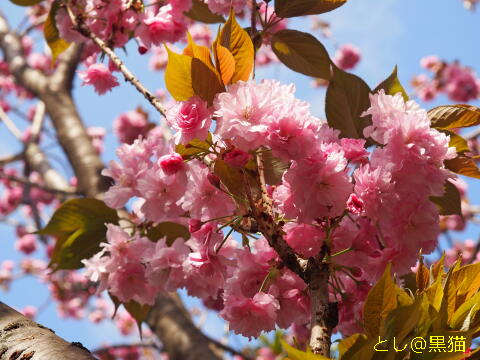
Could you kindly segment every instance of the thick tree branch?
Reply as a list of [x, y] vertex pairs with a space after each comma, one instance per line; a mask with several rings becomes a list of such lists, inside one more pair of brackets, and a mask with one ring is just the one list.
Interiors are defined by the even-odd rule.
[[18, 82], [27, 89], [35, 93], [38, 93], [46, 87], [48, 80], [46, 75], [40, 71], [29, 67], [25, 58], [23, 55], [23, 51], [21, 43], [18, 36], [14, 32], [10, 31], [8, 24], [5, 17], [0, 10], [0, 47], [4, 53], [5, 61], [9, 63], [9, 67], [10, 71]]
[[0, 359], [17, 359], [44, 360], [51, 359], [74, 360], [97, 360], [79, 343], [69, 343], [57, 336], [53, 331], [42, 326], [30, 320], [5, 304], [0, 301]]
[[175, 294], [171, 296], [159, 296], [148, 317], [147, 322], [150, 327], [161, 339], [165, 349], [168, 352], [170, 360], [190, 360], [207, 359], [211, 360], [222, 359], [219, 349], [214, 343], [210, 342], [208, 338], [196, 328], [188, 314], [184, 309], [179, 296]]
[[[0, 47], [4, 53], [5, 61], [9, 64], [9, 68], [18, 83], [31, 92], [45, 103], [46, 109], [56, 130], [59, 141], [70, 162], [76, 174], [82, 174], [78, 179], [79, 191], [91, 197], [103, 192], [108, 188], [108, 179], [100, 175], [103, 165], [94, 147], [77, 110], [70, 92], [70, 85], [67, 78], [78, 62], [78, 54], [74, 57], [76, 50], [74, 46], [62, 56], [62, 61], [66, 62], [71, 61], [70, 65], [63, 64], [59, 67], [60, 73], [54, 74], [58, 81], [53, 81], [43, 73], [29, 68], [23, 55], [20, 39], [15, 33], [10, 30], [4, 16], [0, 12]], [[67, 77], [63, 82], [58, 74], [62, 74]], [[59, 86], [64, 83], [65, 87]]]
[[79, 63], [81, 54], [83, 50], [83, 44], [78, 44], [74, 43], [59, 57], [57, 67], [55, 73], [51, 76], [50, 85], [50, 89], [53, 91], [66, 89], [69, 93], [72, 89], [76, 71]]

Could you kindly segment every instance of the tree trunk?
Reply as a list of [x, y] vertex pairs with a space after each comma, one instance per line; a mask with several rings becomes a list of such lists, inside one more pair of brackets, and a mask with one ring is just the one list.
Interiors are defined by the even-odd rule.
[[50, 360], [54, 359], [69, 360], [97, 360], [93, 355], [79, 343], [70, 343], [59, 337], [51, 330], [32, 321], [0, 301], [0, 360]]

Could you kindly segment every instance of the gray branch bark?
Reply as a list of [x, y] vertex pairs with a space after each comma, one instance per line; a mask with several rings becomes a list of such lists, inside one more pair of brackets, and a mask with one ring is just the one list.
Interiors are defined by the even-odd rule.
[[35, 322], [30, 320], [15, 310], [0, 302], [0, 359], [37, 360], [50, 360], [54, 359], [71, 360], [97, 360], [79, 343], [70, 343], [57, 336], [53, 331]]
[[[73, 45], [62, 55], [60, 64], [55, 74], [49, 77], [41, 72], [29, 68], [23, 55], [19, 36], [9, 29], [7, 21], [0, 10], [0, 48], [17, 82], [45, 103], [46, 111], [49, 115], [55, 128], [61, 145], [72, 166], [79, 182], [78, 191], [89, 197], [101, 197], [109, 186], [107, 178], [103, 177], [100, 173], [104, 166], [89, 137], [78, 112], [71, 93], [72, 81], [81, 50], [81, 46]], [[177, 296], [166, 296], [159, 296], [148, 318], [147, 322], [155, 333], [159, 337], [172, 360], [187, 360], [202, 359], [217, 360], [222, 359], [219, 348], [209, 341], [193, 323], [187, 311]], [[60, 339], [49, 337], [42, 338], [42, 342], [35, 342], [40, 348], [49, 347], [50, 342], [57, 343]], [[91, 359], [91, 357], [66, 357], [66, 352], [58, 357], [54, 356], [49, 358], [70, 359]], [[15, 346], [22, 347], [25, 339], [17, 336]], [[0, 321], [2, 321], [3, 313], [0, 312]]]

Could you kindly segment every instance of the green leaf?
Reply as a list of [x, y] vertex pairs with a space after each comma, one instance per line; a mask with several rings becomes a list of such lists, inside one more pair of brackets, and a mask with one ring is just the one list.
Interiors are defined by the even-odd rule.
[[380, 279], [369, 292], [364, 307], [364, 327], [367, 335], [371, 338], [375, 338], [381, 335], [383, 323], [389, 312], [397, 306], [396, 287], [390, 274], [391, 264], [389, 263], [386, 268], [384, 273]]
[[401, 343], [415, 327], [419, 319], [421, 311], [421, 305], [419, 299], [414, 303], [407, 306], [403, 306], [393, 309], [388, 315], [385, 322], [385, 325], [387, 337], [391, 339], [395, 337], [397, 344]]
[[190, 239], [190, 234], [187, 228], [183, 225], [177, 223], [169, 222], [164, 222], [158, 224], [147, 231], [147, 237], [152, 241], [156, 242], [162, 238], [166, 237], [167, 246], [171, 246], [176, 239], [180, 237], [186, 240]]
[[480, 309], [480, 292], [477, 292], [475, 295], [461, 305], [454, 313], [449, 323], [450, 326], [454, 329], [459, 329], [462, 327], [463, 331], [469, 330], [470, 324], [466, 324], [469, 326], [464, 330], [462, 326], [467, 318], [468, 317], [469, 322], [474, 319], [476, 314]]
[[308, 76], [329, 80], [331, 76], [331, 72], [330, 68], [331, 62], [328, 54], [324, 46], [312, 35], [300, 31], [285, 29], [277, 32], [272, 36], [271, 43], [272, 49], [281, 62], [291, 69]]
[[458, 155], [456, 158], [443, 161], [446, 168], [458, 174], [474, 178], [480, 179], [480, 171], [475, 162], [472, 158], [462, 155]]
[[20, 6], [32, 6], [40, 3], [44, 0], [9, 0], [13, 3]]
[[363, 334], [358, 333], [352, 335], [347, 338], [341, 340], [338, 345], [339, 350], [340, 358], [350, 350], [351, 351], [357, 349], [359, 349], [362, 345], [366, 343], [367, 337]]
[[212, 134], [209, 132], [206, 140], [196, 139], [191, 140], [187, 145], [181, 144], [175, 146], [175, 151], [182, 156], [184, 160], [190, 160], [197, 155], [205, 152], [209, 152], [209, 148], [211, 147], [212, 141]]
[[443, 195], [439, 197], [430, 196], [430, 200], [433, 202], [439, 207], [440, 211], [440, 215], [462, 215], [461, 206], [461, 196], [459, 191], [457, 187], [449, 181], [447, 180], [444, 186], [445, 191]]
[[58, 0], [53, 2], [51, 7], [47, 18], [44, 24], [44, 37], [51, 51], [52, 55], [52, 64], [54, 64], [58, 56], [69, 48], [70, 44], [66, 41], [60, 37], [59, 31], [57, 27], [56, 20], [56, 14], [60, 6], [60, 2]]
[[480, 124], [480, 108], [474, 106], [462, 104], [439, 106], [428, 111], [428, 115], [431, 121], [431, 124], [433, 128], [448, 129], [459, 128], [475, 126]]
[[405, 101], [406, 101], [410, 100], [405, 90], [401, 84], [398, 78], [397, 73], [397, 67], [396, 65], [393, 71], [390, 76], [377, 86], [373, 91], [375, 93], [382, 89], [385, 90], [385, 93], [390, 95], [394, 95], [399, 92], [403, 94], [402, 95]]
[[88, 198], [70, 200], [61, 205], [55, 212], [46, 227], [38, 231], [37, 234], [56, 236], [57, 240], [49, 266], [56, 270], [61, 269], [77, 269], [83, 266], [81, 261], [89, 258], [100, 251], [100, 243], [106, 241], [106, 223], [118, 224], [119, 219], [116, 211], [108, 207], [100, 200]]
[[193, 58], [191, 64], [191, 72], [192, 85], [194, 92], [211, 106], [213, 104], [213, 100], [216, 94], [220, 93], [225, 91], [225, 88], [221, 82], [219, 76], [210, 68], [203, 62], [197, 58]]
[[211, 11], [206, 3], [200, 0], [193, 0], [191, 9], [187, 12], [183, 13], [188, 17], [193, 20], [209, 24], [220, 23], [224, 23], [226, 19], [222, 16], [211, 12]]
[[361, 78], [334, 67], [333, 76], [327, 89], [326, 98], [326, 113], [328, 124], [341, 132], [341, 137], [354, 138], [364, 138], [363, 133], [363, 129], [370, 124], [371, 120], [367, 117], [361, 117], [362, 113], [370, 107], [370, 101], [369, 97], [370, 91], [369, 87]]
[[331, 11], [345, 4], [348, 0], [275, 0], [275, 10], [276, 14], [280, 17], [287, 18], [306, 15], [312, 15], [319, 14]]
[[330, 358], [325, 357], [325, 356], [313, 354], [311, 350], [308, 348], [306, 352], [302, 351], [291, 346], [283, 340], [281, 340], [281, 343], [284, 350], [288, 355], [288, 359], [291, 360], [330, 360]]

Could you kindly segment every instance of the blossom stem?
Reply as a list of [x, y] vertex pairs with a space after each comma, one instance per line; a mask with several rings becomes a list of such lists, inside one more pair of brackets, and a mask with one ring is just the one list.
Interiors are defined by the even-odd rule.
[[349, 252], [353, 250], [353, 248], [351, 247], [344, 249], [334, 254], [329, 256], [330, 258], [333, 257], [341, 255]]

